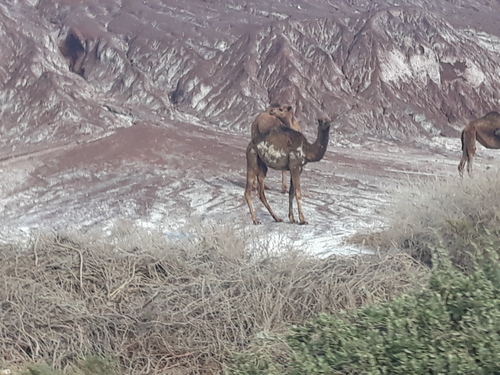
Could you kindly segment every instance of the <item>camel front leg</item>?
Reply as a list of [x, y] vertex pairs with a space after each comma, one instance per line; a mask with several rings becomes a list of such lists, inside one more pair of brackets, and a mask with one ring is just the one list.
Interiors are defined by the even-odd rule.
[[302, 167], [299, 167], [290, 171], [291, 175], [290, 191], [294, 190], [292, 195], [292, 193], [289, 194], [289, 213], [290, 221], [293, 222], [293, 197], [294, 195], [297, 202], [297, 204], [299, 215], [299, 220], [298, 224], [303, 225], [308, 223], [305, 219], [302, 208], [302, 195], [300, 185], [300, 176], [302, 171]]
[[286, 172], [284, 169], [282, 172], [282, 184], [281, 191], [284, 195], [287, 191], [286, 182]]
[[293, 182], [292, 176], [292, 172], [290, 172], [291, 174], [290, 182], [289, 195], [289, 219], [290, 223], [295, 223], [295, 221], [293, 211], [293, 202], [295, 195], [295, 186]]

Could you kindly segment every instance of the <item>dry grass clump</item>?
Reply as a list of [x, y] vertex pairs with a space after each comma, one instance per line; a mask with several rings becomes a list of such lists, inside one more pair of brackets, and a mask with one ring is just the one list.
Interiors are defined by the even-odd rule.
[[267, 332], [282, 332], [290, 323], [300, 323], [320, 312], [334, 312], [388, 299], [412, 287], [427, 273], [407, 256], [378, 256], [332, 257], [320, 260], [297, 252], [245, 251], [248, 239], [230, 230], [213, 226], [197, 228], [196, 235], [180, 241], [167, 240], [163, 235], [130, 227], [116, 231], [111, 237], [95, 238], [57, 235], [36, 237], [30, 244], [0, 246], [0, 367], [10, 367], [27, 362], [45, 362], [57, 369], [68, 370], [71, 365], [88, 356], [111, 358], [118, 363], [120, 373], [143, 374], [217, 374], [233, 352], [243, 350], [255, 336]]
[[473, 179], [451, 177], [446, 179], [420, 182], [400, 191], [396, 196], [393, 205], [388, 210], [390, 217], [388, 228], [378, 233], [363, 235], [359, 235], [350, 241], [386, 249], [405, 250], [425, 263], [431, 264], [436, 248], [447, 249], [452, 261], [459, 266], [466, 266], [470, 260], [470, 255], [481, 251], [481, 247], [488, 246], [498, 247], [500, 238], [500, 175], [491, 171], [477, 176]]

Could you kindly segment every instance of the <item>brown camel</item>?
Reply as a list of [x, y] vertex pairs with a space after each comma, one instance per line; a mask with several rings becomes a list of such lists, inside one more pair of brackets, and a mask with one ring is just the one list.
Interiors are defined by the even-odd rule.
[[460, 176], [462, 177], [465, 165], [467, 162], [467, 171], [470, 177], [473, 178], [473, 160], [476, 149], [476, 140], [485, 147], [491, 149], [500, 149], [500, 113], [493, 111], [488, 113], [484, 116], [475, 120], [470, 121], [461, 133], [462, 155], [458, 168]]
[[301, 132], [300, 126], [296, 120], [291, 106], [279, 106], [275, 107], [269, 107], [269, 114], [276, 117], [287, 127], [299, 132]]
[[[293, 111], [291, 106], [285, 105], [273, 104], [263, 112], [258, 115], [252, 123], [251, 132], [252, 140], [256, 140], [257, 138], [267, 134], [274, 129], [278, 127], [283, 126], [293, 129], [300, 132], [301, 130], [299, 125], [294, 116]], [[286, 172], [282, 170], [282, 193], [287, 193], [286, 182]], [[254, 183], [254, 190], [257, 185]]]
[[328, 145], [331, 122], [329, 119], [318, 119], [318, 132], [316, 141], [312, 144], [308, 142], [302, 133], [286, 127], [278, 127], [250, 142], [246, 150], [247, 164], [247, 181], [244, 195], [254, 224], [259, 223], [254, 211], [252, 203], [252, 185], [256, 177], [258, 182], [257, 190], [259, 198], [277, 223], [282, 221], [271, 209], [265, 196], [264, 181], [268, 168], [279, 170], [289, 170], [291, 174], [289, 196], [289, 219], [291, 223], [295, 223], [293, 212], [293, 198], [296, 197], [299, 215], [299, 224], [306, 224], [301, 205], [302, 194], [300, 187], [300, 176], [305, 164], [309, 162], [316, 162], [322, 159], [326, 151]]

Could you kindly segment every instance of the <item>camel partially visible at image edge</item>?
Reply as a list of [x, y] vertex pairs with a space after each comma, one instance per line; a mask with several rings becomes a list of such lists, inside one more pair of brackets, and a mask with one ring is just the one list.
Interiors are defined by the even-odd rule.
[[[273, 129], [282, 126], [290, 128], [296, 131], [301, 132], [300, 126], [296, 120], [291, 106], [275, 104], [271, 104], [265, 111], [260, 113], [254, 120], [251, 127], [251, 136], [252, 140], [256, 140], [259, 137], [269, 133]], [[281, 191], [283, 194], [287, 192], [286, 181], [286, 171], [282, 170], [282, 184]], [[253, 184], [255, 190], [257, 187], [257, 183]]]
[[489, 149], [500, 149], [500, 113], [493, 111], [488, 113], [484, 116], [475, 120], [470, 121], [461, 133], [462, 155], [458, 168], [460, 176], [463, 177], [463, 172], [466, 164], [469, 177], [473, 178], [473, 159], [475, 155], [476, 147], [476, 140], [485, 147]]
[[303, 134], [287, 127], [277, 127], [267, 134], [261, 136], [250, 142], [246, 150], [247, 166], [247, 174], [246, 187], [244, 195], [254, 224], [259, 224], [252, 203], [252, 188], [253, 182], [257, 177], [257, 192], [260, 199], [276, 222], [282, 221], [272, 210], [265, 195], [264, 181], [269, 167], [276, 170], [290, 170], [289, 207], [289, 221], [294, 224], [293, 205], [293, 199], [296, 198], [299, 215], [299, 224], [307, 224], [302, 210], [300, 178], [304, 165], [310, 162], [320, 161], [324, 156], [328, 145], [331, 120], [323, 118], [317, 120], [318, 124], [317, 139], [313, 144], [309, 143]]

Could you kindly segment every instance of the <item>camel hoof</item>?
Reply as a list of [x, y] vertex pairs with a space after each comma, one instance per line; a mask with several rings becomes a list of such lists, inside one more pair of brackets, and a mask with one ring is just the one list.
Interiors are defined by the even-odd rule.
[[306, 225], [309, 223], [306, 221], [302, 221], [297, 224], [301, 225]]
[[283, 220], [277, 217], [275, 218], [274, 218], [276, 222], [282, 222]]
[[261, 224], [259, 220], [253, 220], [253, 224], [256, 225], [257, 225]]

